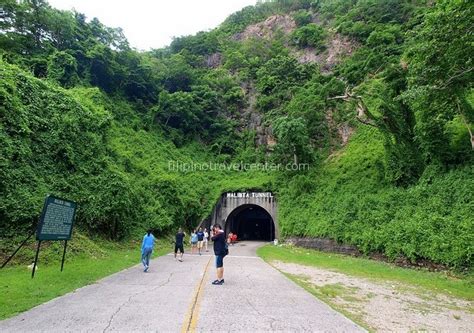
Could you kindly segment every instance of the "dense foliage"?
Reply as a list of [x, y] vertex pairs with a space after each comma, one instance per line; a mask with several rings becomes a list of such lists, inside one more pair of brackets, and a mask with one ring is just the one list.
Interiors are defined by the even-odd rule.
[[[18, 235], [31, 227], [37, 217], [45, 193], [56, 193], [80, 202], [79, 225], [88, 232], [114, 238], [125, 238], [148, 226], [165, 233], [177, 224], [192, 227], [208, 214], [221, 191], [248, 188], [277, 191], [281, 205], [281, 229], [284, 235], [322, 236], [357, 245], [363, 252], [380, 251], [393, 258], [400, 255], [413, 259], [427, 259], [455, 267], [472, 266], [474, 228], [472, 186], [474, 104], [472, 22], [474, 7], [469, 1], [330, 0], [264, 1], [232, 14], [215, 30], [176, 38], [169, 47], [141, 53], [131, 48], [121, 30], [106, 27], [96, 19], [89, 20], [81, 13], [52, 9], [45, 0], [4, 0], [0, 9], [0, 198], [0, 230], [4, 236]], [[168, 162], [243, 162], [311, 163], [311, 171], [280, 174], [229, 171], [184, 173], [170, 170]]]
[[[150, 227], [158, 232], [166, 232], [178, 224], [190, 228], [201, 220], [210, 210], [219, 193], [227, 188], [251, 186], [260, 186], [267, 181], [253, 173], [254, 181], [245, 181], [246, 176], [234, 183], [234, 176], [229, 172], [225, 178], [220, 174], [201, 173], [195, 174], [178, 172], [176, 163], [206, 162], [212, 159], [205, 150], [195, 143], [179, 150], [173, 144], [156, 133], [137, 128], [141, 123], [127, 103], [118, 99], [110, 100], [96, 88], [77, 88], [65, 90], [55, 85], [32, 77], [16, 67], [2, 62], [0, 90], [2, 128], [0, 169], [2, 201], [0, 207], [2, 232], [10, 236], [26, 232], [34, 225], [46, 194], [51, 193], [77, 201], [81, 207], [76, 221], [83, 229], [112, 238], [121, 238]], [[127, 114], [127, 124], [114, 119]]]
[[[295, 176], [289, 181], [281, 178], [276, 186], [280, 189], [280, 222], [284, 227], [284, 234], [292, 235], [324, 237], [355, 245], [365, 254], [376, 252], [383, 253], [392, 259], [404, 256], [414, 261], [428, 258], [435, 262], [458, 268], [473, 266], [474, 225], [472, 221], [472, 214], [474, 207], [472, 192], [474, 185], [474, 169], [472, 165], [458, 167], [447, 172], [434, 167], [429, 167], [417, 184], [408, 188], [395, 187], [384, 183], [383, 156], [383, 138], [375, 129], [361, 128], [347, 147], [333, 157], [321, 168], [313, 169], [308, 174]], [[280, 182], [286, 185], [280, 187]]]

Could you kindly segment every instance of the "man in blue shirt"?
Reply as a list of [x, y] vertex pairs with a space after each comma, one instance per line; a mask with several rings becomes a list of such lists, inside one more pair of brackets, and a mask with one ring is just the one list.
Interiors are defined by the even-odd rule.
[[150, 259], [154, 246], [155, 238], [151, 232], [151, 230], [148, 230], [143, 239], [141, 249], [142, 258], [142, 262], [144, 266], [144, 272], [147, 272], [149, 268], [149, 263]]

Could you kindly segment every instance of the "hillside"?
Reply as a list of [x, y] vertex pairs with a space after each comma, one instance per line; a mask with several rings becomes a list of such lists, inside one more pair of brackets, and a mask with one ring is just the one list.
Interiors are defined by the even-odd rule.
[[[381, 253], [392, 259], [426, 260], [458, 269], [473, 268], [474, 221], [473, 132], [474, 113], [472, 21], [474, 6], [466, 1], [394, 1], [371, 0], [269, 1], [241, 9], [211, 31], [176, 38], [168, 48], [142, 52], [131, 49], [120, 29], [109, 28], [76, 12], [55, 10], [44, 1], [6, 1], [1, 5], [0, 48], [0, 216], [1, 252], [8, 253], [17, 238], [31, 230], [46, 194], [53, 193], [76, 200], [80, 206], [77, 218], [78, 229], [85, 234], [119, 240], [134, 237], [149, 227], [164, 235], [179, 226], [191, 228], [207, 217], [222, 191], [256, 189], [275, 192], [278, 198], [281, 231], [284, 236], [325, 237], [357, 246], [364, 253]], [[169, 167], [173, 163], [240, 163], [309, 164], [309, 170], [273, 171], [224, 169], [183, 172]]]

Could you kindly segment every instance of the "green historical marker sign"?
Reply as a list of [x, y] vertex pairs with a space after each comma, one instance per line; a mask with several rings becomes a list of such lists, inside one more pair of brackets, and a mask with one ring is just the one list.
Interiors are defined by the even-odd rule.
[[36, 239], [40, 241], [45, 240], [70, 240], [72, 232], [74, 218], [77, 204], [74, 202], [52, 196], [46, 196], [45, 202], [36, 234]]

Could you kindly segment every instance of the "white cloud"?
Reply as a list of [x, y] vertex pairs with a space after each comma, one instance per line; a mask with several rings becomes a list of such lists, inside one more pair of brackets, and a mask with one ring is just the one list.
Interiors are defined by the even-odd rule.
[[214, 28], [224, 21], [227, 16], [246, 6], [255, 4], [257, 0], [174, 0], [170, 1], [154, 0], [136, 0], [132, 1], [112, 0], [48, 0], [51, 6], [60, 9], [68, 10], [73, 9], [86, 15], [89, 20], [96, 16], [106, 26], [122, 28], [132, 47], [144, 50], [163, 47], [170, 44], [173, 36], [189, 35]]

